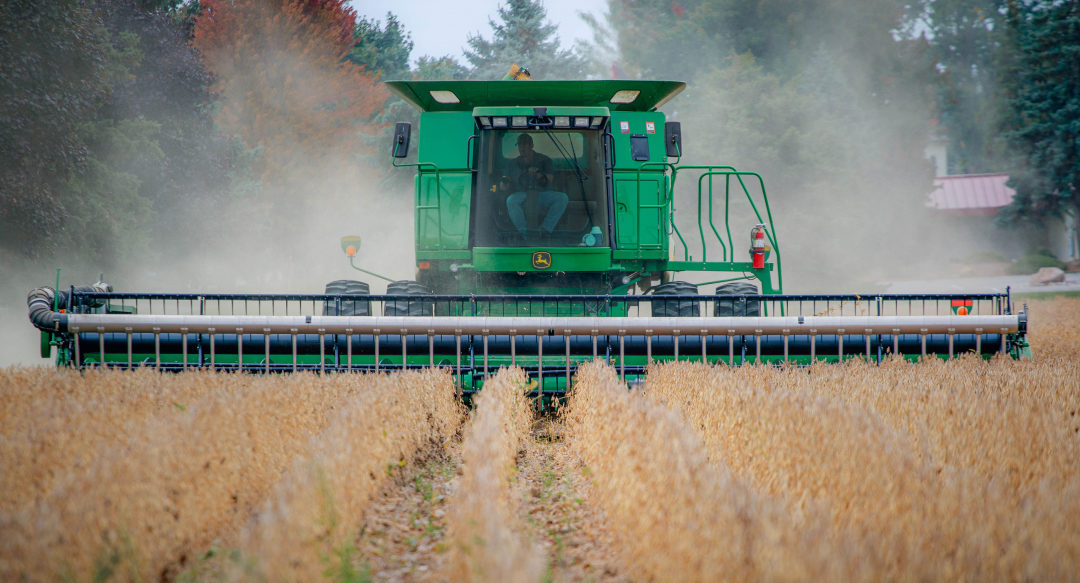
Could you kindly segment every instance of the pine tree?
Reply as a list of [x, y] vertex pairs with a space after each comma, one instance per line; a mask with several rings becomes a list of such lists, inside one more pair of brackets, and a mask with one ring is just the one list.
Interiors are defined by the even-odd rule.
[[1080, 5], [1075, 2], [1045, 2], [1032, 6], [1020, 7], [1024, 14], [1012, 22], [1019, 27], [1020, 64], [1014, 84], [1016, 95], [1011, 104], [1015, 129], [1007, 135], [1010, 144], [1020, 152], [1017, 169], [1011, 173], [1009, 185], [1016, 190], [1016, 198], [1003, 216], [1004, 221], [1015, 221], [1022, 218], [1036, 219], [1073, 212], [1080, 206]]
[[583, 77], [586, 63], [573, 49], [561, 50], [556, 26], [546, 22], [546, 12], [540, 0], [507, 0], [506, 5], [498, 7], [499, 22], [488, 19], [494, 35], [490, 42], [479, 35], [469, 35], [468, 42], [469, 48], [465, 50], [466, 59], [473, 68], [471, 76], [476, 79], [500, 79], [514, 62], [530, 70], [534, 79], [575, 79]]
[[365, 67], [366, 71], [379, 74], [382, 80], [405, 79], [409, 73], [409, 60], [414, 44], [409, 33], [401, 24], [393, 13], [387, 12], [385, 26], [380, 25], [379, 21], [362, 17], [357, 22], [355, 34], [355, 44], [347, 55], [348, 60]]

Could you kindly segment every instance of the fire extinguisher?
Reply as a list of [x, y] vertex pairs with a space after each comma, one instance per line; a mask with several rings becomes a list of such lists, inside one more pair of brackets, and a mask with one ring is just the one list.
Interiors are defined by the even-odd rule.
[[751, 247], [750, 252], [752, 260], [752, 267], [755, 269], [763, 269], [765, 266], [766, 244], [766, 236], [764, 224], [759, 224], [751, 229]]

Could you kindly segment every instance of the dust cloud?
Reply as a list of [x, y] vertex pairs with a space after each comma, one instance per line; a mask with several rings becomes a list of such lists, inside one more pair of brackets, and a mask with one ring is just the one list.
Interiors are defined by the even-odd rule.
[[[785, 293], [879, 291], [884, 280], [934, 275], [950, 268], [947, 248], [979, 248], [947, 232], [947, 225], [933, 219], [924, 205], [933, 171], [921, 152], [932, 132], [930, 106], [918, 91], [874, 86], [880, 76], [873, 61], [858, 54], [833, 52], [839, 60], [823, 64], [807, 58], [792, 82], [772, 82], [752, 65], [729, 60], [732, 68], [692, 80], [688, 90], [664, 107], [670, 119], [683, 122], [685, 164], [728, 164], [763, 176], [782, 254]], [[386, 144], [374, 144], [370, 134], [361, 137], [363, 155], [294, 148], [303, 153], [274, 184], [255, 185], [250, 192], [188, 210], [168, 232], [153, 233], [145, 253], [110, 268], [78, 249], [30, 259], [12, 255], [0, 256], [0, 365], [45, 362], [38, 357], [39, 334], [26, 319], [25, 296], [31, 288], [55, 284], [58, 267], [62, 286], [95, 282], [100, 274], [119, 291], [181, 292], [322, 293], [328, 281], [352, 278], [370, 283], [372, 293], [383, 293], [386, 283], [352, 269], [338, 242], [343, 235], [364, 237], [356, 264], [394, 279], [414, 279], [413, 198], [410, 169], [392, 169]], [[710, 255], [703, 257], [698, 228], [696, 176], [681, 176], [676, 197], [676, 223], [687, 244], [686, 255], [695, 259], [721, 259], [709, 221], [702, 225]], [[748, 261], [749, 230], [758, 221], [738, 195], [733, 201], [730, 223], [733, 260]], [[713, 219], [719, 233], [727, 240], [722, 196], [714, 198]], [[698, 283], [722, 278], [727, 274], [680, 274]], [[704, 56], [688, 70], [708, 70], [718, 59]], [[672, 256], [682, 260], [685, 250], [673, 235]], [[314, 76], [303, 84], [316, 89], [328, 83]], [[761, 200], [752, 179], [747, 180], [754, 199]]]
[[[799, 39], [815, 39], [805, 47], [805, 55], [786, 56], [782, 65], [795, 70], [780, 74], [748, 55], [703, 55], [694, 63], [692, 54], [656, 58], [657, 62], [678, 62], [681, 70], [695, 71], [687, 89], [663, 108], [669, 119], [682, 122], [685, 155], [680, 163], [728, 165], [763, 176], [781, 253], [785, 293], [878, 293], [891, 281], [955, 274], [967, 255], [986, 248], [986, 240], [1023, 237], [985, 223], [980, 229], [959, 229], [926, 206], [934, 176], [933, 166], [923, 153], [935, 130], [933, 105], [927, 95], [926, 60], [890, 55], [887, 51], [918, 50], [917, 45], [860, 52], [826, 30], [799, 30]], [[696, 259], [704, 258], [699, 232], [697, 174], [690, 172], [677, 180], [675, 224], [686, 240], [686, 254]], [[701, 203], [708, 261], [722, 258], [714, 227], [727, 244], [723, 176], [713, 177], [713, 225], [709, 225], [707, 180]], [[730, 224], [735, 261], [749, 261], [749, 231], [758, 221], [734, 179]], [[795, 41], [785, 37], [760, 52], [767, 55], [792, 54]], [[753, 176], [744, 176], [753, 199], [765, 217], [759, 186]], [[723, 274], [680, 273], [677, 277], [698, 283], [721, 278]], [[673, 252], [681, 260], [684, 246], [673, 233]], [[884, 66], [891, 63], [908, 68], [897, 72]], [[699, 292], [712, 293], [710, 285]]]
[[[363, 239], [355, 264], [395, 280], [414, 279], [412, 168], [392, 168], [389, 144], [376, 143], [377, 124], [361, 123], [332, 149], [324, 143], [277, 144], [292, 152], [286, 168], [272, 168], [272, 180], [243, 175], [232, 184], [219, 185], [222, 192], [178, 202], [168, 217], [156, 216], [159, 224], [140, 251], [117, 262], [82, 249], [62, 249], [30, 258], [0, 250], [0, 354], [0, 365], [48, 363], [39, 356], [40, 333], [28, 322], [25, 299], [30, 289], [55, 285], [60, 268], [60, 286], [90, 284], [102, 277], [119, 292], [322, 294], [328, 282], [342, 278], [368, 282], [372, 293], [384, 293], [386, 282], [352, 269], [340, 245], [341, 236], [358, 235]], [[332, 85], [316, 72], [299, 84], [314, 90]], [[288, 113], [289, 104], [281, 103], [280, 111]], [[299, 123], [311, 123], [310, 117], [299, 119]]]

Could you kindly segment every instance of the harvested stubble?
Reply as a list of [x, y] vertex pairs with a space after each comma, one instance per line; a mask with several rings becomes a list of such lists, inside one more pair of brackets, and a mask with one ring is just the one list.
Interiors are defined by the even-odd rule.
[[[7, 483], [0, 526], [5, 533], [0, 549], [0, 580], [49, 580], [65, 575], [81, 580], [102, 569], [113, 570], [122, 579], [153, 579], [169, 576], [216, 540], [232, 541], [253, 511], [265, 501], [286, 468], [304, 458], [313, 440], [330, 430], [334, 410], [353, 408], [372, 388], [373, 382], [350, 376], [319, 378], [308, 374], [288, 377], [254, 377], [196, 372], [166, 376], [149, 371], [79, 373], [41, 368], [0, 370], [0, 385], [4, 392], [4, 440], [0, 445]], [[450, 395], [438, 402], [458, 410], [448, 378], [438, 386]], [[414, 388], [413, 401], [425, 402], [436, 396], [431, 388]], [[435, 386], [437, 378], [417, 377], [401, 384]]]
[[761, 367], [711, 368], [685, 362], [651, 367], [645, 390], [650, 400], [677, 408], [699, 432], [715, 464], [745, 478], [762, 494], [781, 497], [793, 508], [825, 508], [831, 519], [827, 539], [857, 540], [855, 549], [872, 575], [892, 579], [1059, 580], [1072, 578], [1080, 567], [1080, 477], [1074, 468], [1080, 452], [1076, 411], [1080, 403], [1080, 371], [1076, 357], [1037, 356], [1029, 362], [1000, 358], [987, 362], [971, 357], [946, 362], [934, 359], [917, 364], [894, 360], [879, 366], [858, 362], [807, 369]]
[[515, 520], [514, 502], [510, 483], [516, 472], [515, 458], [529, 436], [533, 421], [532, 407], [525, 395], [527, 381], [521, 368], [501, 369], [477, 396], [475, 414], [466, 429], [462, 450], [462, 475], [455, 489], [448, 516], [448, 541], [450, 556], [447, 579], [455, 581], [539, 581], [544, 565], [538, 552], [523, 535], [524, 530]]
[[598, 499], [623, 549], [625, 564], [643, 580], [699, 581], [768, 579], [773, 580], [850, 580], [858, 574], [858, 558], [843, 550], [847, 542], [821, 543], [819, 534], [825, 523], [822, 513], [810, 508], [794, 513], [780, 501], [758, 493], [723, 466], [710, 463], [702, 438], [678, 412], [627, 390], [612, 368], [597, 362], [581, 367], [567, 408], [563, 410], [571, 446], [587, 464]]

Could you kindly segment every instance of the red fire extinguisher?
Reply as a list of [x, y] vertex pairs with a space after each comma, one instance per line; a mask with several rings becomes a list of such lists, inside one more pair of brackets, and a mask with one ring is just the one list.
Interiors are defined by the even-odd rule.
[[759, 224], [751, 229], [751, 247], [750, 252], [752, 260], [752, 267], [755, 269], [763, 269], [765, 266], [766, 244], [766, 236], [764, 224]]

